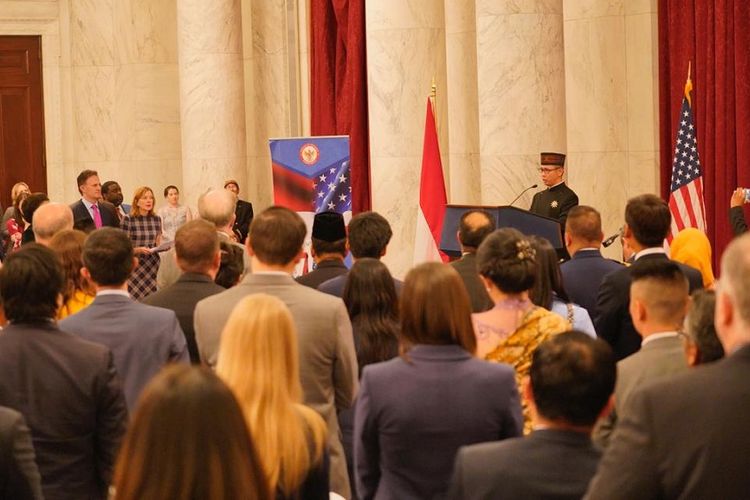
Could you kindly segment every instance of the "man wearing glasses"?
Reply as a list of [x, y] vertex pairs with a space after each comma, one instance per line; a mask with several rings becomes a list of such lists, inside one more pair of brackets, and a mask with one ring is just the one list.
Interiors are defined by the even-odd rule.
[[563, 179], [565, 171], [564, 167], [565, 155], [561, 153], [543, 152], [541, 156], [541, 166], [539, 170], [542, 181], [547, 188], [543, 191], [536, 193], [533, 198], [530, 211], [537, 214], [558, 220], [563, 231], [569, 210], [578, 205], [579, 201], [577, 195], [565, 183]]

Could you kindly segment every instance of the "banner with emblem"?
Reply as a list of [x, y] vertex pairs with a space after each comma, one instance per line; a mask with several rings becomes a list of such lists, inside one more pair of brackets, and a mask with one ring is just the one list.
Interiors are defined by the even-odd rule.
[[350, 153], [348, 136], [323, 136], [269, 140], [272, 164], [274, 204], [284, 206], [298, 212], [306, 222], [308, 229], [305, 245], [306, 258], [301, 261], [296, 274], [303, 274], [312, 269], [312, 258], [310, 254], [310, 236], [314, 214], [327, 210], [342, 213], [347, 224], [351, 217], [352, 203], [352, 193], [350, 177]]

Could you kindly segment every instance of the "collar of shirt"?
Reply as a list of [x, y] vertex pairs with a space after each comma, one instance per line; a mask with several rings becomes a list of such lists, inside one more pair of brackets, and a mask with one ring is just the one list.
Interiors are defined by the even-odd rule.
[[564, 180], [561, 180], [561, 181], [553, 185], [548, 187], [548, 189], [552, 189], [561, 185], [564, 183]]
[[638, 260], [641, 257], [646, 255], [661, 254], [666, 255], [665, 249], [661, 247], [652, 247], [650, 248], [646, 248], [635, 254], [634, 260]]
[[278, 275], [289, 276], [289, 274], [283, 271], [253, 271], [252, 274], [261, 275]]
[[98, 291], [96, 295], [98, 296], [111, 295], [117, 295], [124, 296], [129, 298], [130, 296], [128, 292], [124, 290], [106, 289], [107, 290], [102, 290]]
[[600, 249], [596, 247], [586, 247], [578, 250], [579, 251], [599, 251]]
[[657, 340], [665, 338], [679, 337], [679, 333], [675, 331], [670, 331], [668, 332], [663, 332], [652, 334], [642, 340], [641, 347], [645, 346], [648, 343]]

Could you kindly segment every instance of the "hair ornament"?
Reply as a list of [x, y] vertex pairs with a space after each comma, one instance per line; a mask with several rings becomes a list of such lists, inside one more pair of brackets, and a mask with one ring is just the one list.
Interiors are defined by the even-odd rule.
[[528, 240], [520, 240], [516, 242], [516, 248], [518, 251], [517, 256], [518, 260], [523, 261], [527, 259], [534, 259], [535, 255], [535, 251]]

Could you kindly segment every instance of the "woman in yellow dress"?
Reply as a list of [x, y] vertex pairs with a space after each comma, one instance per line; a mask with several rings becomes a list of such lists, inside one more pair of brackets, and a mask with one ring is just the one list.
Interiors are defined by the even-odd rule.
[[56, 234], [50, 242], [49, 246], [58, 257], [63, 269], [65, 281], [65, 287], [62, 299], [62, 304], [58, 312], [58, 320], [61, 320], [82, 310], [93, 302], [96, 292], [92, 284], [81, 275], [80, 271], [83, 266], [82, 259], [82, 249], [87, 235], [80, 230], [65, 230]]

